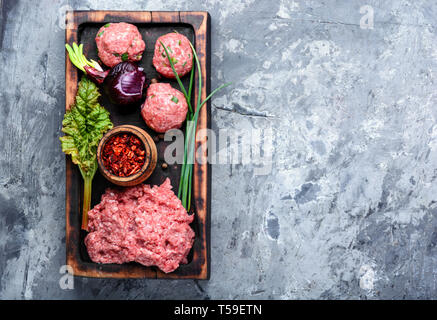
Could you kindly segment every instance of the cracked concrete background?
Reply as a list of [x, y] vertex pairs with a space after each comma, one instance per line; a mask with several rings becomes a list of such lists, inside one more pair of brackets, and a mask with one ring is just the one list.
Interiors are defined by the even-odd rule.
[[[0, 41], [1, 56], [0, 73], [0, 298], [21, 299], [168, 299], [330, 299], [433, 299], [437, 298], [437, 99], [435, 78], [437, 70], [436, 4], [428, 1], [260, 1], [250, 0], [162, 1], [114, 0], [62, 1], [1, 0]], [[231, 80], [234, 84], [217, 95], [212, 104], [212, 129], [272, 129], [274, 134], [273, 170], [267, 175], [254, 175], [254, 165], [214, 165], [212, 177], [212, 272], [210, 281], [106, 280], [75, 278], [73, 291], [59, 289], [60, 268], [65, 262], [65, 161], [58, 142], [64, 109], [64, 33], [61, 13], [68, 6], [74, 9], [151, 10], [208, 10], [212, 18], [212, 87]], [[374, 29], [360, 29], [360, 7], [366, 4], [374, 9]]]

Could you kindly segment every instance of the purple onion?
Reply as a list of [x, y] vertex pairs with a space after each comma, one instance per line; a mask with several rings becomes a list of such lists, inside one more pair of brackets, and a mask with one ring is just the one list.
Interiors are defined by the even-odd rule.
[[127, 105], [136, 103], [141, 100], [146, 77], [143, 68], [139, 67], [135, 64], [127, 61], [128, 62], [122, 62], [113, 67], [112, 69], [106, 77], [104, 81], [105, 90], [112, 103], [120, 105]]
[[104, 81], [107, 75], [109, 74], [110, 70], [102, 71], [98, 70], [87, 65], [85, 65], [84, 68], [87, 74], [92, 80], [98, 84], [102, 84]]

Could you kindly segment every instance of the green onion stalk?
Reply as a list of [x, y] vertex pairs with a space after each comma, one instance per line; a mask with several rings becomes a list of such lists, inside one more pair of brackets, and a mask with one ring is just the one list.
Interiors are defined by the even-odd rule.
[[109, 72], [109, 70], [104, 71], [97, 61], [90, 59], [89, 61], [83, 53], [83, 44], [77, 45], [74, 41], [71, 47], [68, 43], [65, 46], [68, 52], [70, 60], [76, 67], [87, 75], [95, 82], [101, 85]]
[[203, 105], [216, 93], [220, 90], [230, 85], [231, 83], [226, 83], [213, 90], [202, 102], [202, 77], [201, 66], [194, 46], [190, 43], [193, 53], [193, 59], [196, 63], [198, 75], [198, 95], [194, 107], [191, 102], [195, 68], [193, 62], [193, 67], [191, 71], [188, 92], [182, 83], [178, 74], [175, 69], [173, 61], [174, 60], [169, 54], [168, 50], [164, 44], [160, 42], [165, 51], [167, 57], [173, 72], [182, 92], [186, 99], [188, 105], [188, 109], [186, 121], [186, 135], [184, 143], [184, 156], [181, 170], [181, 174], [178, 192], [178, 197], [187, 211], [190, 211], [191, 205], [192, 182], [193, 172], [193, 166], [195, 159], [194, 155], [195, 151], [196, 132], [199, 113]]
[[99, 71], [103, 71], [103, 70], [99, 64], [99, 63], [92, 59], [88, 60], [83, 53], [83, 44], [78, 45], [74, 42], [73, 41], [72, 47], [68, 44], [65, 45], [66, 48], [69, 54], [69, 57], [72, 63], [79, 69], [85, 73], [86, 73], [85, 66], [89, 66], [98, 70]]

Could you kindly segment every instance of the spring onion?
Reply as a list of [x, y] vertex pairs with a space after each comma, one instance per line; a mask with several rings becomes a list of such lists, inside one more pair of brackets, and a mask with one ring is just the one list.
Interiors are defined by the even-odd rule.
[[98, 70], [99, 71], [103, 71], [103, 70], [100, 65], [96, 61], [92, 59], [88, 60], [83, 53], [83, 44], [78, 45], [74, 42], [73, 41], [72, 47], [68, 44], [65, 45], [66, 48], [69, 54], [69, 57], [72, 63], [78, 68], [85, 73], [86, 73], [84, 67], [88, 65], [89, 66]]
[[103, 83], [104, 79], [108, 74], [110, 70], [103, 71], [103, 70], [99, 63], [92, 59], [88, 60], [83, 53], [83, 44], [78, 45], [73, 41], [72, 47], [68, 44], [65, 45], [69, 55], [70, 60], [75, 66], [86, 74], [94, 81], [99, 84]]
[[194, 65], [191, 71], [188, 92], [185, 88], [181, 81], [179, 76], [174, 67], [174, 59], [169, 54], [170, 49], [160, 42], [168, 59], [173, 72], [182, 92], [186, 99], [189, 109], [187, 113], [186, 130], [186, 136], [184, 144], [184, 159], [182, 164], [178, 195], [184, 207], [188, 211], [190, 211], [191, 205], [191, 196], [194, 158], [195, 139], [197, 124], [199, 113], [203, 105], [216, 93], [220, 90], [230, 85], [231, 83], [224, 84], [214, 90], [202, 102], [202, 78], [201, 67], [195, 48], [190, 42], [197, 68], [198, 78], [198, 91], [197, 102], [195, 101], [194, 109], [191, 103], [191, 97], [195, 70]]

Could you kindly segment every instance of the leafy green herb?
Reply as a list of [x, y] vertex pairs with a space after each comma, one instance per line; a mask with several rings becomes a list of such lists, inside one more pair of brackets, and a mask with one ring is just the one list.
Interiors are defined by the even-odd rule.
[[105, 28], [109, 27], [111, 24], [112, 23], [108, 23], [104, 25]]
[[187, 61], [185, 61], [182, 66], [182, 68], [183, 66], [184, 68], [187, 63]]
[[179, 47], [181, 44], [181, 40], [179, 40], [178, 43]]
[[193, 172], [194, 155], [195, 139], [197, 124], [199, 113], [203, 105], [216, 93], [220, 90], [231, 84], [229, 83], [224, 84], [212, 91], [203, 101], [201, 100], [202, 94], [202, 79], [201, 66], [195, 49], [190, 42], [197, 68], [198, 76], [198, 90], [197, 103], [192, 108], [191, 100], [191, 96], [194, 77], [194, 67], [192, 68], [190, 78], [189, 88], [187, 92], [181, 81], [179, 76], [175, 69], [173, 62], [169, 54], [167, 49], [162, 42], [161, 42], [166, 54], [170, 57], [169, 62], [175, 77], [186, 99], [189, 109], [187, 113], [186, 130], [186, 135], [184, 149], [184, 160], [182, 165], [180, 182], [179, 186], [178, 195], [185, 209], [189, 211], [191, 207], [192, 180]]
[[173, 96], [172, 95], [171, 101], [172, 101], [177, 104], [179, 101], [177, 97]]
[[97, 36], [100, 37], [104, 34], [104, 31], [101, 31], [100, 34], [99, 32]]
[[96, 85], [84, 75], [79, 83], [75, 102], [64, 116], [62, 131], [66, 134], [60, 138], [62, 150], [64, 153], [71, 156], [72, 162], [78, 166], [84, 181], [83, 211], [82, 220], [82, 229], [87, 230], [88, 222], [88, 212], [90, 209], [91, 198], [92, 180], [98, 168], [97, 159], [97, 146], [102, 137], [105, 132], [113, 127], [109, 117], [109, 112], [97, 102], [100, 94]]
[[112, 54], [116, 57], [120, 57], [120, 54], [116, 53], [114, 53]]
[[128, 59], [128, 53], [123, 53], [121, 56], [122, 61], [127, 61]]
[[171, 60], [173, 64], [175, 64], [179, 61], [173, 57], [170, 57]]

